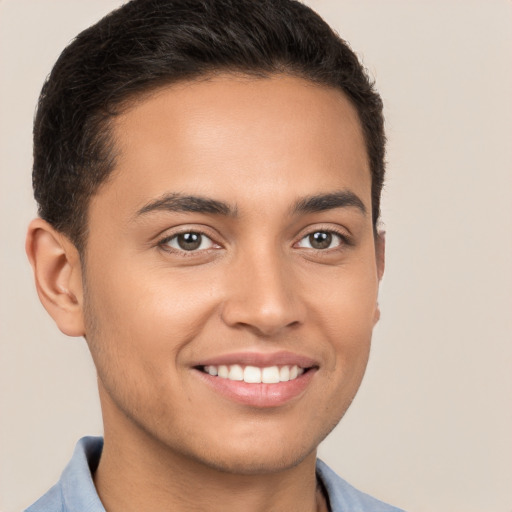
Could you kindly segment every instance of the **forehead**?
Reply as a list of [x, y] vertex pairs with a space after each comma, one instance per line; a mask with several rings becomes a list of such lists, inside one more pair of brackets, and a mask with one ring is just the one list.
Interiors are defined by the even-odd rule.
[[138, 209], [147, 201], [168, 192], [191, 193], [236, 202], [239, 208], [259, 197], [273, 197], [291, 201], [296, 197], [348, 188], [362, 196], [369, 195], [371, 178], [361, 126], [355, 109], [340, 90], [317, 85], [305, 80], [285, 75], [262, 78], [228, 75], [164, 87], [137, 101], [114, 121], [113, 132], [117, 155], [115, 170], [99, 196], [109, 196], [119, 208]]

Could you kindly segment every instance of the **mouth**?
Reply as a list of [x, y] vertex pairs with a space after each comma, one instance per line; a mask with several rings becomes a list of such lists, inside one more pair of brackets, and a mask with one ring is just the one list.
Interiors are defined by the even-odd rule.
[[244, 382], [250, 384], [274, 384], [292, 381], [298, 378], [310, 369], [295, 365], [277, 365], [261, 367], [249, 365], [232, 364], [230, 365], [208, 365], [196, 367], [201, 371], [211, 376], [231, 381]]
[[224, 398], [236, 403], [258, 408], [271, 408], [281, 406], [299, 399], [308, 389], [315, 375], [319, 369], [319, 365], [311, 359], [286, 353], [272, 354], [235, 354], [205, 361], [193, 367], [195, 375], [214, 392]]

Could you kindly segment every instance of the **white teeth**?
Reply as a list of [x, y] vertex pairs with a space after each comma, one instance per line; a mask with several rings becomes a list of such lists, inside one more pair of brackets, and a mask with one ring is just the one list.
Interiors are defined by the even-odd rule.
[[228, 380], [240, 381], [244, 380], [244, 372], [243, 368], [239, 365], [232, 365], [229, 368]]
[[271, 367], [266, 367], [262, 369], [262, 375], [261, 379], [263, 383], [276, 383], [280, 382], [280, 378], [279, 369], [276, 365]]
[[249, 383], [261, 383], [262, 373], [261, 369], [257, 367], [251, 366], [246, 366], [244, 370], [244, 382]]
[[290, 380], [290, 368], [287, 366], [282, 366], [279, 372], [279, 379], [282, 383], [283, 382]]
[[217, 376], [218, 374], [218, 370], [216, 366], [209, 366], [205, 367], [206, 372], [213, 376]]
[[218, 368], [218, 376], [222, 378], [228, 378], [229, 374], [229, 370], [227, 366], [225, 365], [220, 365]]
[[278, 383], [293, 380], [304, 373], [304, 369], [296, 365], [279, 367], [275, 366], [266, 367], [246, 366], [244, 367], [238, 364], [231, 365], [218, 365], [220, 366], [209, 365], [204, 367], [204, 371], [210, 375], [234, 381], [243, 381], [247, 383]]

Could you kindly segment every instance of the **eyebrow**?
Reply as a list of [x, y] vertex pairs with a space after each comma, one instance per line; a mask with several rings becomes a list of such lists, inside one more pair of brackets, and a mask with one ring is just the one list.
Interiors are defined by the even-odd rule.
[[[237, 208], [232, 206], [225, 202], [206, 197], [191, 195], [185, 195], [178, 193], [170, 193], [163, 196], [146, 204], [136, 212], [136, 217], [158, 211], [212, 214], [233, 217], [237, 217]], [[291, 210], [292, 214], [316, 213], [333, 209], [344, 207], [355, 207], [365, 216], [367, 212], [366, 207], [360, 198], [352, 192], [347, 190], [343, 190], [330, 193], [313, 195], [302, 198], [295, 203]]]
[[237, 212], [236, 207], [232, 207], [227, 203], [213, 199], [194, 195], [185, 195], [178, 193], [171, 193], [163, 196], [155, 200], [148, 203], [138, 210], [136, 216], [140, 216], [157, 211], [182, 212], [189, 212], [230, 216], [236, 216]]
[[303, 198], [296, 202], [292, 210], [293, 213], [316, 213], [342, 207], [354, 207], [360, 210], [363, 215], [367, 215], [367, 210], [361, 199], [354, 193], [348, 190], [344, 190], [331, 193], [314, 195]]

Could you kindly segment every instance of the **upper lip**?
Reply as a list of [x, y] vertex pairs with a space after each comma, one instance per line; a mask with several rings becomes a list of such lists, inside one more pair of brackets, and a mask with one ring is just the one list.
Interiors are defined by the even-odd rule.
[[231, 365], [238, 364], [244, 366], [250, 365], [251, 366], [263, 367], [292, 365], [296, 365], [303, 368], [309, 368], [319, 366], [317, 362], [311, 358], [306, 356], [287, 351], [282, 351], [266, 353], [260, 352], [249, 352], [239, 352], [220, 355], [200, 361], [192, 366], [208, 366]]

